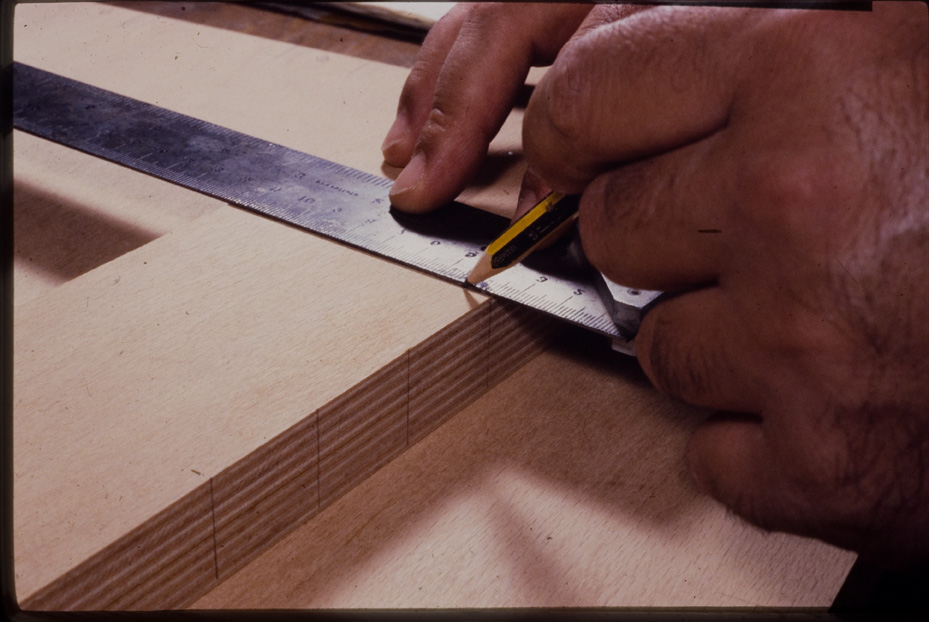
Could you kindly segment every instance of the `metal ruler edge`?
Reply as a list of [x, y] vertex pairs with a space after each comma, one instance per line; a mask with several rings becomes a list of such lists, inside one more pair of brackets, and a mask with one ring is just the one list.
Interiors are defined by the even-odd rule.
[[163, 108], [17, 62], [14, 66], [13, 122], [16, 128], [228, 202], [469, 288], [526, 306], [612, 338], [614, 343], [632, 340], [641, 311], [650, 300], [632, 300], [625, 304], [635, 320], [618, 328], [598, 291], [598, 274], [586, 261], [576, 240], [534, 254], [528, 260], [474, 287], [464, 281], [480, 253], [508, 224], [504, 218], [456, 203], [426, 215], [409, 215], [390, 208], [388, 195], [390, 180]]

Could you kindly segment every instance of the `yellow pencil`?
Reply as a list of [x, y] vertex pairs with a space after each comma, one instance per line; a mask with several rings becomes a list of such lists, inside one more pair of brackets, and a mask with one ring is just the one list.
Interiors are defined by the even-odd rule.
[[476, 284], [517, 264], [547, 240], [559, 235], [573, 222], [577, 215], [579, 200], [579, 195], [567, 195], [557, 192], [552, 192], [547, 195], [529, 211], [515, 222], [490, 244], [466, 279], [468, 283]]

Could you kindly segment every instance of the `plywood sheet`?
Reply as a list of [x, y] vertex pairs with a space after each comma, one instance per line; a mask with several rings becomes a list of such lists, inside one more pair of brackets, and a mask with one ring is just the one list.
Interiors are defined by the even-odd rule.
[[194, 608], [543, 607], [829, 607], [855, 555], [812, 540], [781, 534], [769, 534], [747, 525], [695, 490], [687, 475], [682, 453], [689, 433], [706, 414], [700, 409], [685, 407], [653, 391], [635, 365], [582, 334], [534, 358], [415, 446], [195, 603]]
[[[442, 393], [423, 410], [408, 388], [446, 382], [493, 338], [488, 299], [438, 280], [25, 135], [16, 134], [16, 196], [19, 227], [15, 344], [15, 519], [17, 589], [21, 601], [36, 608], [165, 607], [185, 602], [350, 488], [408, 446], [411, 408], [414, 441], [489, 386], [486, 373], [457, 384], [468, 397]], [[20, 5], [16, 59], [376, 173], [381, 165], [376, 137], [388, 126], [404, 70], [108, 5]], [[422, 366], [420, 358], [460, 329], [479, 339], [455, 341], [438, 367]], [[526, 332], [530, 349], [542, 342], [538, 335]], [[71, 228], [63, 214], [82, 224]]]
[[[747, 527], [689, 487], [680, 463], [682, 444], [701, 413], [657, 395], [629, 363], [589, 342], [533, 360], [560, 328], [526, 312], [225, 205], [16, 133], [17, 242], [14, 407], [16, 581], [20, 602], [34, 608], [168, 608], [194, 603], [208, 607], [563, 605], [825, 605], [834, 594], [853, 556], [812, 541], [764, 534]], [[382, 171], [378, 145], [390, 122], [406, 70], [123, 7], [92, 4], [18, 5], [16, 59], [372, 172]], [[502, 213], [513, 208], [519, 176], [517, 117], [495, 145], [497, 170], [467, 200]]]
[[[344, 56], [301, 45], [166, 16], [184, 16], [184, 5], [172, 3], [156, 13], [94, 3], [19, 4], [16, 8], [14, 59], [22, 62], [372, 173], [391, 176], [396, 172], [381, 161], [380, 141], [392, 122], [396, 103], [407, 69]], [[224, 204], [85, 156], [16, 131], [14, 135], [14, 164], [16, 179], [15, 304], [22, 302]], [[524, 167], [519, 159], [519, 114], [512, 117], [492, 146], [493, 168], [461, 196], [471, 205], [507, 216], [515, 207], [515, 195]], [[213, 13], [191, 10], [200, 18]]]

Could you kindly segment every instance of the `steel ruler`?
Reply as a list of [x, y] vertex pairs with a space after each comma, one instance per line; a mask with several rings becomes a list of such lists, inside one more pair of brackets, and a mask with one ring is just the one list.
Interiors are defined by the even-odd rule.
[[[273, 143], [19, 63], [14, 63], [14, 126], [19, 129], [169, 181], [470, 288], [464, 281], [482, 251], [509, 223], [504, 219], [456, 202], [427, 215], [409, 215], [390, 208], [388, 193], [392, 181]], [[519, 303], [623, 342], [633, 338], [642, 309], [655, 298], [650, 293], [622, 288], [605, 289], [598, 273], [589, 266], [576, 239], [533, 254], [527, 261], [485, 281], [476, 288], [498, 298]]]

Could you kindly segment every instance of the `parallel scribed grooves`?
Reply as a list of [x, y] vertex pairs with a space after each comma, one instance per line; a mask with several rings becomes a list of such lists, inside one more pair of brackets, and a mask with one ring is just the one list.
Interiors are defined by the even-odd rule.
[[[177, 557], [170, 563], [160, 568], [157, 574], [150, 577], [145, 582], [135, 586], [102, 608], [113, 610], [138, 609], [151, 609], [182, 606], [185, 602], [195, 599], [216, 584], [214, 569], [212, 540], [208, 539], [197, 543], [186, 555]], [[195, 559], [196, 563], [189, 563], [188, 557]]]
[[351, 458], [364, 457], [364, 450], [377, 451], [389, 438], [392, 433], [400, 436], [400, 441], [392, 444], [405, 447], [406, 409], [406, 399], [391, 404], [389, 411], [385, 415], [376, 410], [366, 411], [372, 416], [370, 421], [351, 430], [351, 434], [339, 439], [339, 444], [320, 456], [320, 479], [321, 495], [325, 490], [325, 484], [333, 476], [334, 466], [341, 464], [346, 457]]
[[[169, 570], [175, 566], [183, 567], [186, 581], [206, 589], [213, 578], [212, 528], [209, 486], [207, 482], [115, 542], [34, 594], [23, 604], [26, 609], [56, 610], [105, 608], [116, 602], [122, 602], [140, 586], [153, 593], [163, 593], [158, 588], [170, 575]], [[208, 574], [200, 577], [196, 569], [209, 568]], [[164, 594], [166, 603], [173, 604], [173, 594]], [[199, 546], [208, 541], [210, 546]]]
[[293, 426], [235, 464], [226, 469], [214, 478], [214, 508], [217, 530], [221, 530], [235, 517], [230, 514], [232, 509], [254, 505], [276, 488], [285, 485], [289, 480], [301, 478], [301, 474], [310, 473], [315, 482], [318, 451], [316, 444], [316, 416], [311, 416]]
[[352, 489], [357, 484], [371, 475], [390, 460], [406, 449], [406, 421], [400, 421], [389, 427], [371, 427], [363, 434], [356, 436], [352, 443], [342, 446], [344, 450], [333, 455], [332, 461], [326, 465], [332, 468], [321, 473], [320, 490], [320, 507], [324, 508]]
[[[440, 422], [483, 393], [487, 385], [487, 378], [486, 369], [474, 368], [470, 370], [462, 370], [461, 374], [445, 383], [435, 383], [419, 396], [418, 402], [412, 408], [413, 412], [421, 418], [428, 416]], [[418, 425], [411, 431], [411, 435], [419, 434]]]
[[217, 572], [219, 581], [225, 579], [303, 522], [315, 515], [319, 510], [316, 474], [314, 469], [311, 477], [306, 476], [289, 479], [285, 484], [277, 487], [260, 501], [242, 509], [222, 527], [217, 527]]
[[407, 356], [403, 355], [319, 411], [319, 466], [320, 470], [319, 495], [321, 508], [327, 505], [349, 489], [356, 482], [370, 474], [406, 447], [406, 419], [408, 399]]
[[462, 317], [225, 470], [207, 482], [112, 545], [82, 563], [24, 602], [27, 609], [65, 610], [84, 609], [155, 609], [184, 607], [334, 501], [463, 408], [550, 344], [562, 324], [519, 305], [490, 300]]
[[214, 478], [214, 512], [216, 519], [217, 574], [220, 579], [225, 578], [292, 528], [318, 511], [318, 452], [316, 428], [316, 417], [314, 413]]
[[372, 412], [391, 413], [406, 402], [407, 383], [406, 372], [406, 354], [384, 367], [319, 410], [320, 459], [324, 460], [327, 455], [349, 439], [361, 420], [369, 421], [368, 417]]
[[[533, 334], [534, 314], [511, 314], [511, 306], [492, 302], [482, 305], [385, 368], [214, 477], [32, 595], [23, 605], [31, 609], [171, 608], [183, 606], [262, 549], [339, 496], [473, 400], [542, 348], [545, 342]], [[64, 123], [68, 132], [84, 127], [91, 142], [76, 138], [70, 143], [98, 155], [207, 192], [304, 226], [311, 216], [294, 216], [301, 194], [273, 205], [250, 190], [229, 194], [211, 170], [192, 177], [177, 169], [185, 160], [165, 161], [158, 148], [167, 124], [181, 117], [170, 111], [150, 112], [152, 108], [139, 102], [130, 105], [143, 123], [147, 122], [156, 147], [137, 158], [122, 142], [121, 132], [107, 134], [117, 142], [105, 145], [96, 140], [117, 116], [108, 114], [100, 121], [89, 118], [97, 97], [119, 106], [129, 100], [78, 84], [79, 96], [58, 97], [60, 103], [77, 111], [76, 123]], [[192, 135], [214, 132], [225, 141], [247, 141], [255, 162], [266, 162], [270, 151], [277, 153], [271, 166], [257, 166], [270, 174], [285, 174], [291, 168], [318, 169], [333, 187], [344, 175], [373, 202], [384, 200], [390, 181], [228, 131], [205, 122], [189, 119]], [[15, 97], [37, 97], [35, 104], [16, 111], [18, 125], [31, 110], [50, 109], [54, 99], [20, 82], [27, 74], [62, 85], [73, 81], [17, 66]], [[318, 227], [332, 237], [349, 234], [320, 217]], [[335, 204], [348, 187], [322, 193]], [[40, 124], [28, 131], [56, 140]], [[440, 249], [451, 245], [452, 239], [442, 239]], [[64, 120], [64, 115], [50, 114], [51, 120]], [[367, 210], [367, 201], [351, 201]], [[393, 216], [383, 221], [393, 228]], [[363, 246], [377, 253], [378, 245]], [[538, 293], [542, 283], [532, 285]]]
[[564, 332], [564, 325], [548, 316], [517, 304], [504, 301], [500, 301], [490, 309], [490, 331], [488, 351], [493, 353], [492, 366], [490, 373], [500, 379], [508, 375], [531, 358], [546, 348], [559, 336]]
[[470, 312], [418, 346], [411, 352], [410, 375], [410, 415], [409, 434], [411, 443], [419, 440], [483, 393], [497, 380], [488, 376], [488, 356], [487, 341], [491, 308], [497, 303], [491, 302]]

